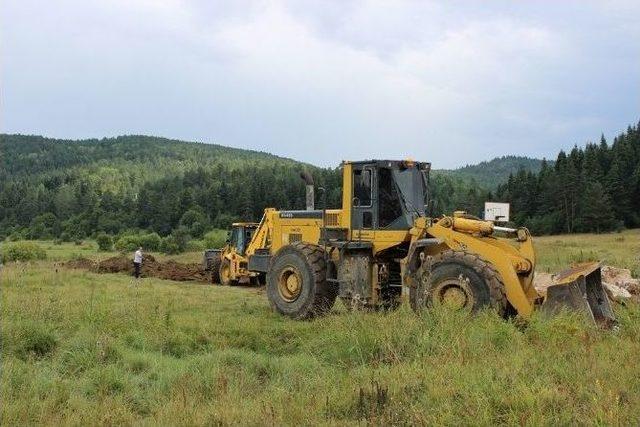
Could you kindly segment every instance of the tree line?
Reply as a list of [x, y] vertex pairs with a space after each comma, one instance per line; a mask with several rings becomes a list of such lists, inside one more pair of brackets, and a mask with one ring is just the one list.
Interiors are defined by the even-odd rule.
[[[0, 238], [77, 240], [103, 233], [113, 236], [129, 233], [156, 233], [162, 237], [173, 235], [200, 238], [210, 229], [226, 229], [234, 221], [258, 221], [265, 207], [284, 209], [304, 209], [304, 184], [298, 175], [303, 168], [313, 175], [317, 185], [327, 188], [327, 204], [329, 208], [341, 206], [341, 169], [320, 168], [260, 152], [235, 149], [216, 145], [184, 142], [145, 136], [131, 136], [80, 141], [61, 141], [34, 136], [0, 135]], [[494, 200], [510, 202], [513, 222], [525, 225], [538, 234], [606, 231], [622, 227], [640, 227], [640, 125], [628, 129], [610, 144], [603, 137], [599, 144], [588, 144], [583, 148], [576, 147], [568, 153], [560, 152], [554, 164], [543, 161], [538, 173], [523, 169], [512, 175], [492, 193], [470, 178], [462, 178], [449, 171], [445, 173], [432, 172], [430, 195], [435, 200], [436, 216], [459, 209], [480, 216], [485, 201]]]
[[[112, 236], [126, 234], [155, 233], [163, 237], [171, 235], [201, 238], [209, 229], [226, 229], [234, 221], [259, 221], [265, 207], [285, 209], [303, 209], [305, 205], [304, 185], [298, 174], [304, 169], [311, 172], [317, 185], [327, 189], [327, 204], [328, 208], [341, 207], [341, 173], [339, 168], [324, 169], [263, 153], [205, 144], [190, 143], [150, 137], [134, 136], [81, 141], [61, 141], [34, 136], [0, 135], [0, 238], [77, 240], [105, 233]], [[445, 212], [460, 207], [478, 213], [488, 193], [470, 181], [437, 174], [432, 179], [432, 197], [438, 200], [437, 212]]]
[[583, 149], [576, 146], [568, 153], [560, 151], [554, 164], [544, 161], [538, 174], [523, 170], [509, 176], [508, 181], [497, 188], [496, 195], [497, 200], [511, 203], [512, 219], [515, 223], [527, 226], [534, 234], [547, 234], [589, 232], [600, 232], [640, 226], [640, 124], [628, 127], [626, 131], [614, 138], [610, 145], [602, 135], [599, 143], [588, 143]]

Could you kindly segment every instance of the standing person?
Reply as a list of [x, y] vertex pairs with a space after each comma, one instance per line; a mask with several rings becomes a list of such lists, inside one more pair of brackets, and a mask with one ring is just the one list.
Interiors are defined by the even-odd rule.
[[140, 277], [140, 272], [143, 259], [142, 247], [139, 247], [134, 254], [133, 262], [134, 266], [134, 277], [137, 279], [141, 278]]

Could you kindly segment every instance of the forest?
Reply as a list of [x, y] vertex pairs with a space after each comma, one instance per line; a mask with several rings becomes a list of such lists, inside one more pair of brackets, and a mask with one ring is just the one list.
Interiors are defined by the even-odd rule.
[[510, 175], [506, 183], [500, 185], [495, 194], [497, 199], [511, 203], [512, 221], [529, 227], [534, 234], [549, 234], [587, 232], [599, 232], [640, 227], [640, 123], [635, 126], [629, 126], [627, 131], [614, 138], [610, 145], [602, 135], [598, 143], [587, 143], [584, 148], [576, 146], [568, 153], [560, 151], [553, 165], [543, 160], [539, 173], [522, 170]]
[[[2, 134], [0, 138], [0, 239], [49, 239], [78, 240], [102, 233], [114, 236], [126, 233], [152, 232], [165, 237], [177, 231], [198, 239], [210, 229], [226, 229], [232, 221], [260, 219], [264, 207], [291, 209], [304, 208], [304, 185], [298, 174], [304, 169], [312, 174], [317, 185], [327, 188], [327, 207], [340, 207], [341, 176], [338, 168], [321, 168], [261, 152], [237, 149], [211, 144], [188, 142], [145, 136], [129, 136], [77, 141], [60, 140], [34, 136]], [[584, 148], [575, 147], [569, 154], [561, 151], [554, 162], [509, 156], [452, 171], [432, 171], [431, 192], [437, 215], [461, 209], [480, 216], [485, 200], [510, 201], [513, 222], [528, 226], [535, 234], [598, 232], [640, 225], [640, 127], [635, 125], [609, 143], [602, 137], [599, 144], [588, 143]]]

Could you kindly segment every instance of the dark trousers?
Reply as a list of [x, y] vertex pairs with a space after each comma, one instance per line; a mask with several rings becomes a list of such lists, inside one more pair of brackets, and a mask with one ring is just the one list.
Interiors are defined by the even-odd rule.
[[141, 263], [138, 263], [134, 262], [134, 276], [135, 278], [139, 278], [140, 277]]

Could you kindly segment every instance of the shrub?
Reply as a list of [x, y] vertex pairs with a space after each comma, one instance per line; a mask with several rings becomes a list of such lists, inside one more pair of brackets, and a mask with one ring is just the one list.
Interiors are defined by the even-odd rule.
[[115, 248], [121, 252], [128, 252], [136, 250], [139, 246], [148, 251], [156, 251], [161, 250], [161, 239], [159, 235], [155, 233], [141, 234], [123, 234], [115, 243]]
[[161, 238], [157, 233], [153, 232], [148, 234], [140, 235], [138, 241], [140, 246], [142, 246], [145, 250], [152, 251], [158, 251], [160, 247], [161, 242]]
[[171, 235], [175, 240], [180, 250], [180, 252], [184, 252], [190, 239], [189, 230], [184, 227], [179, 227], [172, 232]]
[[67, 232], [62, 232], [59, 237], [62, 242], [70, 242], [71, 240], [71, 235]]
[[21, 242], [14, 242], [5, 244], [1, 253], [3, 262], [41, 260], [46, 259], [46, 251], [36, 243], [23, 241]]
[[186, 250], [190, 252], [197, 251], [203, 251], [205, 248], [204, 242], [200, 240], [193, 240], [189, 241], [186, 247]]
[[160, 250], [164, 253], [169, 254], [175, 254], [184, 252], [187, 248], [189, 241], [190, 237], [186, 228], [184, 227], [180, 227], [173, 231], [172, 234], [162, 239]]
[[105, 233], [100, 233], [96, 236], [96, 240], [99, 250], [102, 251], [111, 251], [113, 246], [113, 240], [111, 236]]
[[216, 229], [206, 233], [204, 236], [204, 243], [207, 249], [214, 249], [221, 248], [225, 245], [227, 238], [227, 232], [224, 230]]
[[178, 245], [174, 238], [171, 235], [161, 239], [160, 251], [166, 254], [175, 254], [180, 253], [180, 250]]
[[116, 249], [121, 252], [128, 252], [136, 250], [140, 245], [140, 240], [139, 236], [135, 235], [123, 235], [116, 241], [115, 246]]
[[185, 227], [192, 236], [197, 237], [202, 237], [208, 223], [208, 219], [201, 209], [190, 209], [184, 213], [179, 223], [181, 227]]

